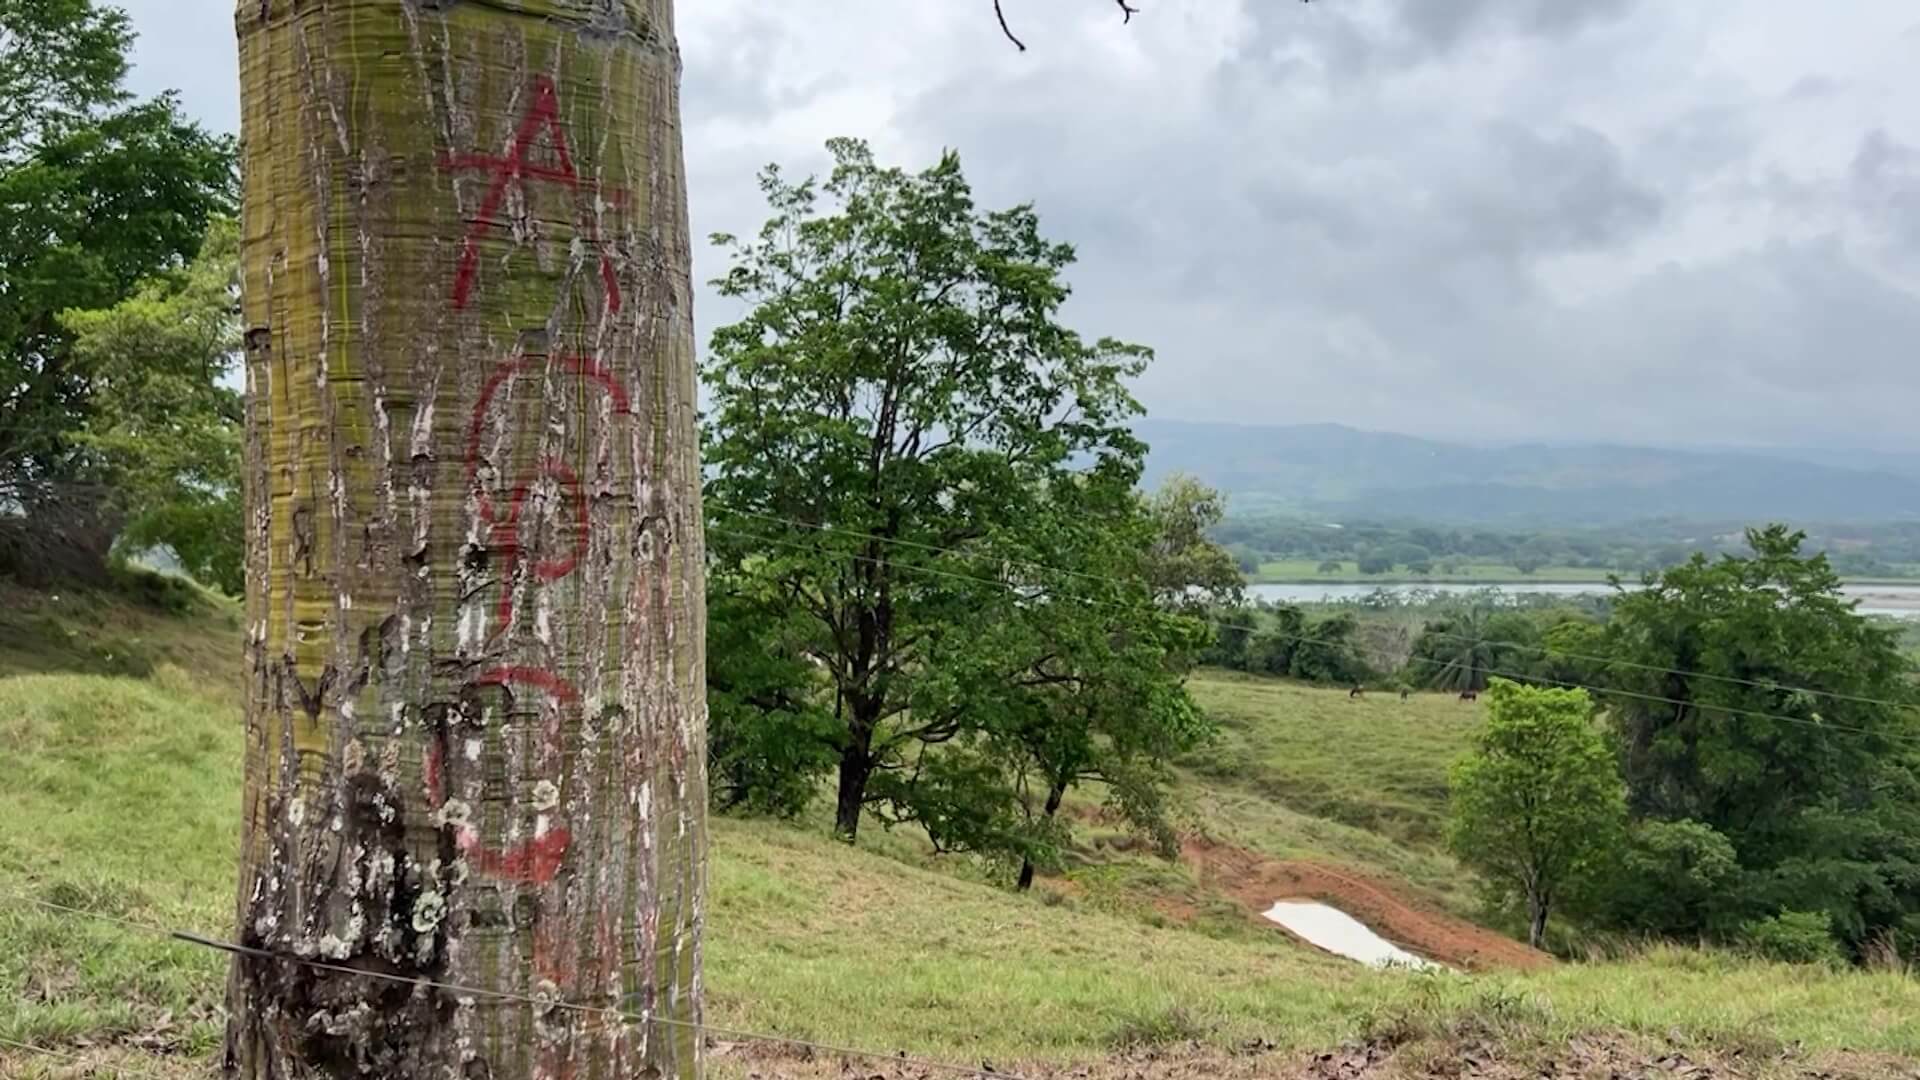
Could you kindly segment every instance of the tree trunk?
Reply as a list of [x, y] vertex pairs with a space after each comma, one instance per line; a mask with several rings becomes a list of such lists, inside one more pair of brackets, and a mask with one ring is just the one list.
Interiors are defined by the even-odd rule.
[[1549, 910], [1549, 905], [1545, 897], [1531, 892], [1528, 897], [1529, 911], [1529, 946], [1538, 949], [1545, 949], [1545, 934]]
[[[247, 353], [247, 759], [237, 938], [249, 947], [229, 978], [228, 1070], [253, 1077], [629, 1077], [698, 1074], [705, 839], [704, 611], [688, 243], [671, 0], [243, 0], [238, 13], [243, 92], [245, 309]], [[379, 973], [537, 999], [531, 1003], [375, 977]], [[633, 1022], [553, 1007], [554, 1001], [634, 1012]]]
[[856, 840], [865, 798], [865, 791], [873, 770], [871, 747], [874, 724], [862, 718], [857, 705], [856, 712], [850, 725], [839, 768], [836, 804], [835, 835], [850, 843]]
[[[1062, 803], [1066, 787], [1065, 781], [1056, 781], [1050, 788], [1044, 806], [1043, 815], [1049, 822], [1053, 819]], [[1031, 887], [1035, 874], [1035, 867], [1030, 857], [1024, 856], [1016, 887], [1018, 891], [1028, 891]]]

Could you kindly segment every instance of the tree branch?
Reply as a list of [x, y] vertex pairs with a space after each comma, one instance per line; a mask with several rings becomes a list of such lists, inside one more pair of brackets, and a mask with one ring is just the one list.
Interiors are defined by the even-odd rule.
[[[994, 10], [1004, 36], [1022, 52], [1027, 51], [1027, 47], [1011, 30], [1004, 15], [1001, 0], [994, 0]], [[1138, 13], [1139, 9], [1133, 7], [1125, 0], [1114, 0], [1123, 14], [1123, 24], [1130, 24], [1132, 14]]]
[[994, 0], [994, 10], [1003, 34], [1022, 52], [1028, 51], [1026, 45], [1012, 33], [1008, 25], [1001, 7], [1001, 0]]

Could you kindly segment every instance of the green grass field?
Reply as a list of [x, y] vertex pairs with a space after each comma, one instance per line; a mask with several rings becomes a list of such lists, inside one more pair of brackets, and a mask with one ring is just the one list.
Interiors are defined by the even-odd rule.
[[[725, 1026], [963, 1061], [1099, 1063], [1143, 1044], [1203, 1055], [1263, 1039], [1284, 1056], [1353, 1039], [1392, 1038], [1442, 1061], [1455, 1040], [1475, 1038], [1517, 1057], [1551, 1052], [1576, 1032], [1742, 1058], [1760, 1072], [1785, 1048], [1920, 1056], [1920, 981], [1904, 975], [1787, 968], [1686, 949], [1656, 948], [1622, 962], [1565, 964], [1531, 975], [1435, 976], [1371, 972], [1313, 951], [1226, 909], [1184, 921], [1161, 916], [1153, 895], [1193, 897], [1196, 884], [1183, 869], [1127, 853], [1102, 854], [1095, 826], [1082, 826], [1084, 857], [1068, 877], [1021, 896], [981, 881], [977, 869], [933, 859], [908, 835], [874, 832], [851, 852], [814, 826], [715, 820], [707, 949], [710, 1021]], [[170, 1076], [204, 1075], [218, 1044], [224, 958], [193, 946], [20, 904], [21, 895], [152, 924], [229, 935], [239, 799], [239, 719], [229, 662], [237, 673], [237, 631], [230, 606], [198, 598], [184, 617], [96, 595], [43, 602], [15, 595], [0, 613], [0, 947], [0, 1037], [78, 1053], [99, 1066]], [[1436, 844], [1444, 768], [1474, 725], [1476, 707], [1434, 697], [1363, 699], [1272, 682], [1207, 676], [1196, 691], [1224, 725], [1221, 742], [1183, 764], [1182, 820], [1273, 856], [1325, 859], [1393, 877], [1455, 911], [1472, 911], [1472, 885]], [[40, 1075], [32, 1058], [0, 1047], [0, 1076]]]

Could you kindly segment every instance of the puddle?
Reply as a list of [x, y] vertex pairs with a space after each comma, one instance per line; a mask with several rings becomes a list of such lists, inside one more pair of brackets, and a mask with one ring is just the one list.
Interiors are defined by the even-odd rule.
[[1319, 948], [1377, 968], [1403, 967], [1419, 970], [1448, 970], [1443, 966], [1413, 954], [1382, 938], [1362, 923], [1336, 908], [1318, 902], [1289, 900], [1277, 902], [1264, 913], [1265, 917]]

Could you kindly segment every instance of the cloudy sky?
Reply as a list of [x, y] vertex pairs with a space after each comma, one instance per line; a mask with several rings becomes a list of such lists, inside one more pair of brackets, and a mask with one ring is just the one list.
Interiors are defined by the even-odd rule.
[[[1325, 422], [1479, 441], [1525, 440], [1831, 446], [1920, 451], [1920, 9], [1909, 0], [1313, 0], [1139, 0], [1130, 26], [1108, 0], [1003, 0], [1025, 54], [1001, 38], [989, 0], [679, 0], [687, 150], [695, 231], [752, 230], [764, 216], [752, 174], [770, 160], [796, 173], [821, 168], [828, 136], [863, 135], [890, 164], [927, 165], [945, 146], [958, 149], [983, 204], [1035, 201], [1048, 230], [1079, 247], [1070, 317], [1082, 332], [1132, 338], [1159, 352], [1137, 393], [1155, 416], [1263, 423]], [[135, 78], [139, 90], [179, 88], [192, 114], [222, 130], [238, 125], [229, 0], [121, 0], [141, 33]], [[696, 314], [706, 329], [736, 314], [708, 292]], [[697, 278], [724, 269], [712, 250], [696, 249]]]

